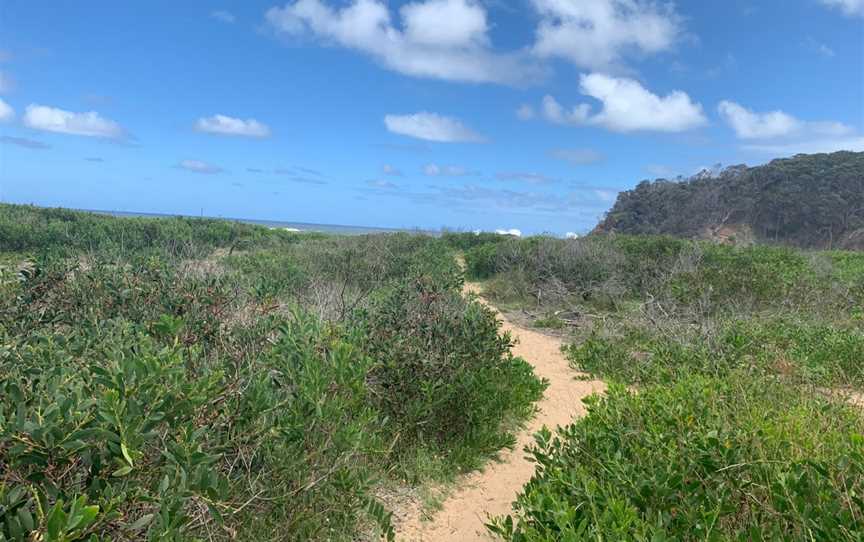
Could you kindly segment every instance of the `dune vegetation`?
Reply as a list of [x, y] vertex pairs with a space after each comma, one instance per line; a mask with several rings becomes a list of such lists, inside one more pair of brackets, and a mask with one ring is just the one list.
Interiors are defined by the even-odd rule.
[[513, 440], [512, 429], [530, 413], [544, 386], [525, 361], [510, 355], [511, 341], [488, 308], [461, 294], [462, 275], [448, 246], [430, 237], [406, 234], [347, 237], [301, 234], [215, 220], [121, 218], [20, 206], [2, 206], [0, 220], [0, 540], [351, 540], [358, 536], [393, 538], [389, 511], [379, 497], [390, 485], [412, 487], [474, 469]]
[[565, 427], [543, 429], [529, 452], [538, 467], [507, 516], [490, 519], [489, 532], [507, 540], [860, 540], [864, 535], [864, 424], [858, 392], [864, 390], [864, 254], [839, 251], [804, 251], [774, 246], [740, 247], [654, 236], [600, 235], [564, 240], [541, 236], [522, 239], [491, 234], [337, 236], [291, 232], [216, 220], [175, 218], [119, 218], [72, 211], [3, 205], [0, 216], [0, 540], [329, 540], [394, 539], [391, 494], [458, 479], [515, 442], [514, 432], [531, 414], [547, 383], [534, 376], [530, 363], [511, 354], [512, 341], [491, 309], [461, 291], [465, 280], [480, 281], [486, 298], [517, 320], [565, 339], [564, 353], [575, 371], [609, 382], [608, 393], [588, 399], [588, 414]]
[[506, 239], [473, 247], [465, 255], [470, 275], [486, 281], [486, 292], [492, 300], [567, 338], [565, 353], [576, 370], [612, 383], [607, 395], [590, 398], [587, 415], [566, 428], [541, 432], [532, 451], [538, 470], [518, 498], [512, 515], [494, 519], [489, 528], [511, 541], [586, 540], [860, 540], [864, 533], [864, 425], [858, 392], [864, 388], [864, 254], [852, 252], [805, 252], [770, 246], [736, 247], [662, 237], [593, 236], [567, 241], [552, 238]]

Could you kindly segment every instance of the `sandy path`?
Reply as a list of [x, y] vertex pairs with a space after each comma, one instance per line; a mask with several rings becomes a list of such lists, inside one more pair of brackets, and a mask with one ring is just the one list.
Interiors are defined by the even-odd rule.
[[[571, 369], [560, 351], [561, 341], [531, 330], [515, 327], [505, 317], [502, 330], [509, 331], [519, 341], [513, 349], [514, 355], [522, 357], [534, 366], [535, 374], [549, 381], [549, 386], [538, 404], [539, 412], [517, 436], [517, 443], [512, 451], [504, 450], [501, 454], [501, 462], [492, 462], [483, 471], [469, 474], [456, 483], [456, 488], [443, 503], [443, 508], [435, 514], [431, 521], [421, 521], [420, 507], [400, 515], [405, 519], [396, 524], [397, 540], [412, 542], [429, 542], [446, 541], [463, 542], [492, 540], [484, 526], [488, 517], [509, 513], [517, 494], [534, 473], [534, 464], [525, 459], [524, 447], [533, 443], [532, 435], [544, 426], [552, 428], [569, 423], [574, 416], [582, 416], [585, 411], [581, 399], [604, 388], [603, 382], [575, 380], [576, 372]], [[479, 293], [479, 285], [467, 283], [466, 292]]]

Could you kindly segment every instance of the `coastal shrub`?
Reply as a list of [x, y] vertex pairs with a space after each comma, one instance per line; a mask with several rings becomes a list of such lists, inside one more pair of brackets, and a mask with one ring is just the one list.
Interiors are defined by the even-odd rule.
[[864, 436], [864, 421], [859, 411], [769, 380], [753, 380], [746, 376], [719, 379], [692, 375], [670, 386], [650, 386], [633, 393], [621, 386], [612, 386], [603, 398], [595, 396], [587, 401], [588, 415], [553, 435], [548, 429], [539, 433], [531, 453], [538, 470], [517, 499], [512, 516], [496, 518], [489, 527], [502, 538], [515, 542], [594, 540], [859, 540], [864, 532]]
[[[513, 440], [509, 431], [530, 413], [543, 388], [527, 363], [514, 357], [492, 311], [461, 297], [463, 278], [449, 246], [431, 237], [402, 234], [350, 237], [298, 235], [224, 223], [204, 232], [205, 222], [182, 219], [129, 219], [0, 205], [0, 233], [21, 237], [0, 255], [0, 540], [350, 540], [393, 536], [389, 512], [376, 498], [381, 486], [444, 477], [479, 464]], [[424, 469], [423, 458], [434, 458], [435, 469]], [[60, 237], [42, 237], [42, 230], [53, 228]], [[12, 245], [28, 253], [7, 252]]]
[[503, 422], [525, 419], [532, 411], [532, 404], [540, 397], [545, 385], [535, 377], [529, 364], [511, 355], [512, 338], [506, 333], [500, 333], [500, 324], [491, 310], [476, 301], [463, 298], [457, 290], [423, 278], [403, 281], [377, 297], [357, 323], [367, 331], [365, 342], [369, 355], [378, 361], [368, 376], [376, 402], [389, 421], [396, 440], [396, 451], [429, 448], [436, 454], [446, 454], [449, 462], [459, 471], [477, 467], [480, 460], [513, 441]]
[[768, 375], [781, 376], [790, 381], [827, 386], [864, 387], [864, 330], [855, 325], [841, 326], [824, 322], [781, 317], [728, 320], [712, 323], [708, 330], [677, 325], [666, 328], [629, 327], [609, 334], [602, 327], [581, 341], [564, 347], [564, 353], [576, 369], [597, 376], [633, 384], [667, 383], [692, 374], [721, 377], [734, 371], [746, 372], [756, 378]]

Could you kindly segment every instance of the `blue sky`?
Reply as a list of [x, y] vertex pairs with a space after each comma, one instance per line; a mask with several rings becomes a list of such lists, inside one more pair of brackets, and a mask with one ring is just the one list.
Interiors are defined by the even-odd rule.
[[613, 202], [616, 193], [648, 178], [688, 175], [715, 164], [757, 164], [797, 153], [864, 148], [864, 0], [754, 0], [656, 2], [647, 0], [350, 0], [141, 2], [0, 0], [0, 200], [95, 209], [187, 214], [388, 227], [451, 228], [563, 233], [588, 231]]

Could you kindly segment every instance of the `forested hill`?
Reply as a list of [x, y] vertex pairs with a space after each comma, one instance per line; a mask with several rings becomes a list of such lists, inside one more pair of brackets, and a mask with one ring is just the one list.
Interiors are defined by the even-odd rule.
[[843, 152], [828, 154], [800, 155], [787, 159], [778, 159], [759, 167], [733, 166], [717, 171], [703, 171], [690, 179], [643, 181], [635, 189], [623, 192], [595, 232], [617, 232], [631, 234], [667, 234], [686, 237], [722, 240], [747, 240], [797, 245], [803, 247], [864, 248], [864, 152]]

